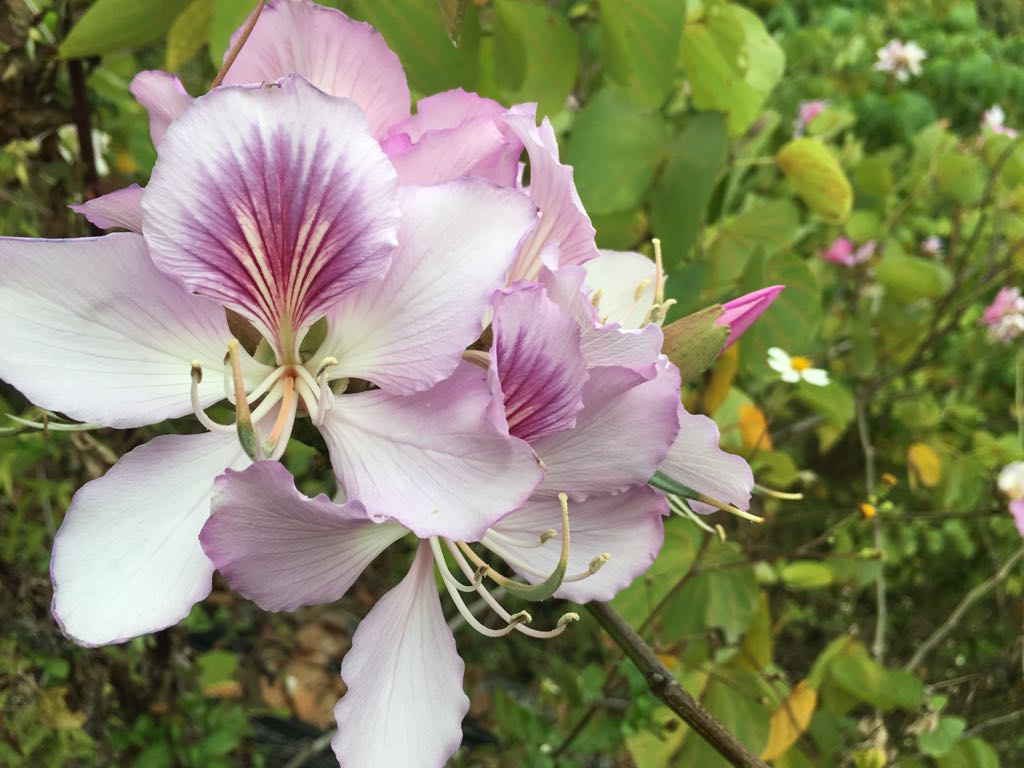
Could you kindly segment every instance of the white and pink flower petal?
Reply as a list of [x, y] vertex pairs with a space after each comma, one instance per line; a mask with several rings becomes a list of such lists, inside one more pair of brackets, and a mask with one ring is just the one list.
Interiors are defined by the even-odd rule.
[[521, 238], [535, 220], [536, 210], [528, 198], [513, 189], [502, 189], [479, 179], [464, 179], [434, 187], [401, 188], [400, 195], [402, 214], [398, 245], [385, 278], [362, 285], [330, 313], [328, 333], [320, 352], [337, 360], [332, 375], [362, 377], [393, 393], [406, 394], [426, 389], [451, 374], [459, 364], [464, 351], [482, 332], [482, 320], [493, 292], [499, 288]]
[[[570, 554], [566, 574], [585, 577], [563, 582], [554, 596], [582, 603], [594, 600], [608, 601], [649, 568], [660, 550], [664, 535], [662, 518], [669, 510], [664, 498], [647, 486], [637, 486], [619, 494], [595, 496], [569, 504]], [[513, 542], [536, 543], [543, 531], [561, 528], [560, 506], [555, 499], [533, 499], [523, 507], [500, 520], [482, 540], [485, 545], [492, 546], [497, 554], [509, 553], [519, 562], [521, 574], [534, 584], [544, 580], [538, 574], [550, 574], [558, 562], [561, 544], [560, 536], [552, 537], [539, 547], [517, 547]]]
[[221, 87], [202, 97], [168, 129], [143, 200], [144, 232], [156, 266], [179, 277], [191, 290], [210, 297], [246, 316], [274, 343], [281, 358], [292, 358], [305, 330], [357, 286], [384, 273], [397, 240], [399, 214], [396, 173], [367, 129], [361, 110], [354, 102], [326, 95], [295, 75], [269, 87]]
[[678, 409], [680, 382], [678, 370], [666, 360], [661, 360], [657, 377], [647, 380], [635, 372], [624, 368], [593, 368], [583, 390], [584, 409], [577, 414], [575, 428], [536, 440], [532, 445], [547, 471], [537, 493], [548, 497], [563, 491], [572, 499], [581, 499], [594, 494], [617, 493], [647, 482], [654, 474], [679, 432]]
[[491, 348], [489, 378], [498, 398], [503, 402], [509, 433], [528, 442], [572, 428], [576, 422], [576, 414], [583, 408], [582, 391], [588, 373], [580, 348], [581, 332], [578, 323], [548, 298], [542, 286], [535, 284], [521, 284], [511, 291], [498, 293], [493, 299], [494, 313], [492, 323], [493, 343]]
[[442, 611], [434, 574], [434, 560], [427, 542], [422, 542], [407, 576], [378, 602], [357, 628], [340, 670], [348, 691], [334, 709], [339, 728], [331, 744], [342, 768], [441, 768], [460, 746], [462, 736], [461, 722], [468, 711], [469, 701], [462, 688], [464, 665]]
[[177, 119], [193, 102], [194, 98], [188, 94], [180, 80], [172, 73], [156, 70], [148, 70], [136, 74], [128, 88], [140, 105], [146, 109], [149, 115], [150, 133], [152, 142], [155, 147], [159, 146], [169, 125]]
[[536, 228], [522, 246], [509, 275], [510, 283], [522, 279], [535, 280], [543, 266], [553, 269], [564, 266], [582, 264], [598, 256], [595, 240], [595, 231], [578, 195], [573, 179], [572, 167], [560, 163], [556, 137], [549, 121], [545, 118], [539, 128], [535, 125], [533, 115], [511, 113], [505, 120], [509, 130], [523, 142], [529, 157], [530, 167], [530, 182], [528, 192], [540, 209], [541, 217]]
[[121, 228], [141, 234], [142, 228], [142, 212], [141, 203], [144, 190], [137, 183], [78, 204], [68, 206], [74, 211], [82, 215], [95, 226], [101, 229]]
[[649, 322], [649, 312], [655, 301], [657, 284], [656, 263], [642, 254], [633, 252], [602, 250], [599, 256], [585, 264], [587, 292], [602, 323], [615, 323], [626, 329], [640, 329]]
[[409, 116], [411, 100], [403, 69], [398, 58], [388, 47], [382, 36], [368, 24], [353, 20], [340, 11], [306, 0], [271, 0], [263, 11], [245, 44], [225, 76], [224, 84], [256, 84], [275, 81], [287, 75], [298, 74], [329, 95], [351, 99], [364, 111], [371, 133], [379, 139], [393, 126]]
[[657, 372], [657, 365], [663, 344], [663, 334], [660, 326], [652, 323], [637, 329], [625, 328], [614, 322], [600, 323], [596, 309], [587, 297], [584, 282], [586, 274], [584, 266], [572, 266], [553, 271], [542, 269], [540, 279], [551, 298], [577, 320], [582, 332], [581, 349], [588, 368], [620, 366], [634, 370], [645, 378], [653, 378]]
[[211, 515], [199, 535], [203, 550], [236, 591], [269, 611], [291, 611], [301, 606], [333, 602], [341, 598], [370, 563], [385, 548], [408, 532], [392, 522], [376, 523], [368, 519], [362, 503], [353, 500], [339, 506], [322, 494], [312, 499], [299, 492], [289, 471], [276, 461], [261, 461], [240, 472], [228, 471], [216, 480]]
[[449, 379], [426, 391], [407, 396], [392, 395], [381, 390], [340, 396], [321, 427], [330, 452], [332, 466], [349, 498], [361, 500], [373, 520], [395, 519], [422, 538], [435, 535], [474, 541], [497, 519], [522, 505], [543, 475], [528, 444], [504, 433], [490, 421], [491, 395], [483, 370], [464, 362]]
[[208, 516], [214, 479], [228, 467], [243, 467], [248, 462], [234, 433], [207, 433], [196, 435], [162, 435], [124, 455], [104, 476], [85, 485], [76, 493], [54, 542], [51, 569], [54, 592], [52, 611], [63, 631], [78, 643], [91, 646], [117, 643], [171, 626], [187, 616], [193, 605], [209, 595], [214, 567], [201, 550], [198, 534]]
[[[231, 337], [223, 310], [210, 300], [189, 294], [178, 282], [156, 269], [149, 259], [141, 236], [120, 232], [97, 238], [61, 240], [0, 239], [0, 376], [37, 405], [83, 421], [123, 428], [150, 424], [190, 413], [191, 361], [199, 361], [209, 374], [198, 386], [199, 400], [205, 407], [223, 398], [223, 358]], [[270, 372], [249, 360], [253, 376]]]
[[[749, 509], [754, 480], [750, 466], [743, 458], [724, 451], [719, 447], [720, 434], [717, 424], [707, 416], [688, 413], [680, 404], [679, 409], [680, 428], [679, 433], [659, 469], [675, 481], [714, 499], [733, 505], [743, 510]], [[697, 512], [706, 514], [718, 511], [715, 507], [692, 500], [688, 504]]]
[[502, 186], [515, 187], [523, 143], [514, 133], [501, 129], [508, 110], [497, 102], [459, 88], [426, 97], [417, 102], [417, 113], [395, 127], [382, 145], [397, 169], [401, 184], [437, 184], [464, 176], [479, 176]]

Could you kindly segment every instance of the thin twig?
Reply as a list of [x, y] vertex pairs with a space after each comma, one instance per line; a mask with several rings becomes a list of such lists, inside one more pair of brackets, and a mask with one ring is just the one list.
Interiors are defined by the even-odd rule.
[[248, 39], [260, 16], [266, 4], [266, 0], [259, 0], [258, 4], [254, 11], [251, 15], [225, 59], [223, 64], [210, 86], [211, 90], [221, 85], [229, 70]]
[[990, 718], [979, 723], [964, 732], [964, 737], [969, 737], [975, 735], [982, 730], [1014, 721], [1024, 716], [1024, 709], [1019, 709], [1014, 711]]
[[686, 691], [671, 673], [661, 663], [655, 653], [632, 627], [608, 603], [594, 602], [586, 605], [588, 611], [644, 675], [651, 692], [708, 742], [720, 755], [736, 768], [768, 768], [767, 764], [758, 758]]
[[[876, 454], [871, 438], [867, 409], [867, 394], [862, 390], [857, 393], [855, 403], [858, 432], [865, 463], [865, 481], [867, 498], [872, 499], [875, 493], [877, 481]], [[887, 590], [883, 558], [883, 567], [879, 569], [876, 581], [876, 624], [872, 649], [875, 660], [880, 664], [884, 663], [886, 641], [887, 609]], [[884, 543], [881, 518], [877, 514], [873, 521], [874, 547], [879, 553], [883, 552]]]
[[1012, 569], [1024, 556], [1024, 546], [1007, 559], [995, 574], [969, 591], [945, 621], [919, 646], [913, 655], [903, 668], [908, 671], [914, 671], [929, 653], [952, 632], [972, 605], [982, 598], [998, 584], [1007, 577]]
[[319, 736], [309, 743], [293, 756], [291, 760], [285, 764], [284, 768], [301, 768], [306, 762], [327, 749], [338, 730], [334, 729]]

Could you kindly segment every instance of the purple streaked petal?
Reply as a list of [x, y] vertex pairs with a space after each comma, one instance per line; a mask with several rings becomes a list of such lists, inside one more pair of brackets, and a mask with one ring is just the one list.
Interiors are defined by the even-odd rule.
[[774, 285], [742, 296], [722, 304], [723, 312], [716, 321], [721, 325], [729, 327], [730, 333], [724, 345], [723, 350], [734, 344], [764, 312], [768, 309], [785, 287], [781, 285]]
[[576, 321], [548, 299], [541, 285], [521, 284], [511, 291], [498, 293], [494, 298], [493, 337], [490, 362], [490, 378], [503, 402], [509, 433], [528, 442], [571, 428], [576, 424], [576, 414], [583, 408], [582, 391], [588, 373], [580, 348], [580, 328]]
[[577, 320], [580, 325], [582, 334], [581, 349], [588, 368], [617, 366], [632, 369], [648, 379], [653, 378], [657, 373], [657, 366], [663, 343], [663, 334], [659, 325], [651, 324], [638, 329], [620, 327], [617, 323], [600, 324], [597, 313], [585, 293], [584, 281], [585, 275], [584, 266], [562, 268], [553, 272], [543, 268], [540, 278], [550, 297]]
[[[689, 413], [680, 404], [679, 409], [680, 428], [679, 433], [659, 469], [674, 480], [710, 497], [733, 505], [743, 510], [749, 509], [754, 479], [750, 467], [743, 458], [723, 451], [719, 446], [720, 433], [717, 425], [709, 417]], [[690, 501], [691, 508], [702, 514], [717, 512], [717, 508], [695, 501]]]
[[363, 109], [371, 133], [379, 139], [393, 126], [409, 116], [411, 100], [403, 70], [398, 58], [388, 47], [382, 36], [368, 24], [352, 20], [339, 10], [324, 7], [308, 0], [272, 0], [265, 8], [247, 41], [225, 77], [224, 84], [255, 84], [275, 81], [284, 76], [298, 74], [327, 94], [352, 100]]
[[[570, 502], [569, 511], [571, 547], [567, 574], [585, 573], [594, 558], [606, 553], [611, 557], [596, 573], [578, 581], [564, 582], [554, 596], [582, 603], [594, 600], [608, 601], [649, 568], [660, 550], [664, 535], [662, 517], [668, 513], [668, 507], [662, 495], [645, 486], [637, 486], [619, 494], [593, 496], [581, 502]], [[561, 528], [560, 505], [555, 499], [535, 499], [498, 522], [491, 530], [525, 542], [537, 542], [542, 531]], [[523, 563], [543, 573], [553, 572], [559, 557], [561, 538], [556, 536], [537, 548], [512, 547], [505, 542], [498, 542], [499, 550], [510, 552]], [[525, 573], [526, 580], [536, 583], [542, 579]]]
[[680, 383], [678, 370], [664, 359], [659, 364], [657, 377], [646, 381], [639, 373], [623, 368], [593, 368], [583, 390], [584, 409], [577, 415], [576, 428], [536, 440], [532, 446], [546, 468], [546, 474], [536, 495], [548, 497], [563, 491], [576, 500], [595, 494], [617, 493], [647, 482], [665, 457], [679, 430], [678, 410]]
[[451, 377], [426, 391], [407, 396], [398, 396], [378, 391], [339, 396], [321, 428], [329, 449], [332, 465], [349, 498], [361, 500], [374, 520], [395, 519], [422, 538], [437, 535], [466, 540], [477, 540], [489, 525], [524, 502], [543, 474], [528, 444], [502, 433], [490, 420], [491, 396], [483, 370], [464, 362]]
[[337, 306], [329, 315], [329, 331], [320, 351], [339, 360], [334, 369], [340, 375], [366, 378], [391, 393], [407, 394], [426, 389], [451, 374], [460, 363], [464, 349], [481, 335], [482, 319], [494, 291], [500, 287], [519, 241], [535, 220], [535, 208], [524, 194], [477, 179], [463, 179], [434, 187], [400, 189], [401, 216], [399, 243], [384, 279], [366, 283]]
[[[147, 255], [142, 236], [130, 233], [116, 233], [97, 238], [54, 240], [0, 238], [0, 376], [39, 406], [84, 421], [122, 428], [146, 425], [191, 413], [190, 376], [192, 360], [199, 360], [207, 374], [199, 386], [199, 399], [205, 407], [223, 398], [223, 357], [231, 337], [222, 308], [207, 299], [190, 294], [176, 281], [156, 269]], [[250, 360], [247, 365], [255, 377], [270, 370]]]
[[280, 356], [290, 358], [306, 329], [355, 287], [384, 273], [397, 238], [399, 215], [396, 174], [368, 129], [356, 103], [326, 95], [298, 77], [290, 77], [271, 87], [222, 87], [204, 96], [168, 129], [143, 200], [145, 237], [156, 266], [179, 277], [193, 291], [209, 296], [248, 317], [275, 345]]
[[213, 566], [200, 548], [198, 534], [209, 514], [210, 500], [214, 478], [228, 467], [242, 467], [248, 463], [235, 434], [209, 433], [197, 435], [164, 435], [126, 454], [102, 477], [86, 484], [76, 493], [54, 541], [51, 568], [54, 591], [52, 610], [63, 631], [80, 644], [92, 646], [117, 643], [171, 626], [187, 616], [193, 605], [210, 594]]
[[331, 744], [342, 768], [441, 768], [460, 746], [462, 734], [461, 723], [470, 705], [462, 687], [464, 665], [443, 614], [433, 572], [434, 561], [427, 542], [421, 543], [407, 577], [380, 599], [359, 625], [352, 639], [352, 646], [344, 658], [340, 672], [348, 691], [334, 709], [339, 729]]
[[312, 499], [299, 492], [289, 471], [276, 461], [261, 461], [241, 472], [229, 471], [215, 480], [212, 515], [199, 534], [204, 552], [236, 591], [269, 611], [292, 611], [301, 606], [333, 602], [341, 598], [375, 557], [408, 532], [396, 523], [370, 521], [362, 504], [355, 500], [339, 506], [322, 494]]
[[68, 206], [74, 211], [86, 217], [89, 222], [100, 229], [123, 228], [141, 235], [142, 227], [142, 215], [141, 202], [144, 189], [137, 184], [132, 185], [78, 204]]
[[509, 131], [503, 131], [501, 120], [509, 111], [499, 103], [465, 91], [460, 88], [422, 98], [417, 105], [417, 113], [395, 127], [382, 144], [395, 166], [402, 184], [437, 184], [464, 176], [479, 176], [502, 186], [515, 187], [518, 171], [518, 160], [523, 148], [521, 140]]
[[137, 73], [128, 88], [140, 105], [144, 107], [149, 114], [151, 140], [155, 148], [159, 146], [168, 127], [172, 123], [193, 103], [194, 99], [186, 91], [180, 80], [172, 73], [156, 70], [150, 70]]
[[599, 255], [595, 243], [595, 231], [575, 188], [572, 168], [559, 162], [557, 141], [549, 121], [545, 118], [538, 129], [532, 115], [514, 114], [506, 117], [506, 125], [524, 144], [530, 160], [530, 184], [528, 191], [541, 210], [541, 218], [536, 229], [523, 244], [509, 276], [510, 283], [522, 279], [535, 280], [543, 265], [553, 268], [582, 264]]

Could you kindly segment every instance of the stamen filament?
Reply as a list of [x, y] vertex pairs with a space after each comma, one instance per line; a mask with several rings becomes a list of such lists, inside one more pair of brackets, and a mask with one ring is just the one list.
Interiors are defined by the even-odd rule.
[[530, 549], [542, 547], [549, 539], [559, 534], [556, 529], [547, 529], [540, 534], [537, 541], [532, 542], [507, 535], [489, 528], [481, 542], [484, 543], [488, 539], [498, 542], [498, 543], [523, 549]]
[[656, 270], [655, 277], [655, 305], [661, 305], [665, 303], [664, 297], [665, 277], [661, 248], [661, 242], [659, 238], [652, 238], [652, 244], [654, 249]]
[[288, 412], [293, 409], [293, 402], [295, 399], [295, 381], [294, 377], [289, 376], [284, 378], [283, 383], [283, 392], [281, 396], [281, 407], [270, 434], [267, 440], [267, 446], [274, 446], [280, 438], [288, 416]]
[[240, 355], [238, 349], [239, 345], [237, 339], [232, 339], [228, 345], [228, 352], [233, 374], [236, 404], [236, 427], [240, 442], [247, 455], [254, 461], [262, 460], [263, 456], [261, 442], [250, 411], [244, 384]]
[[251, 405], [270, 389], [281, 377], [287, 369], [283, 366], [280, 366], [264, 379], [253, 391], [248, 394], [247, 401]]
[[447, 584], [461, 592], [468, 593], [474, 593], [478, 590], [475, 585], [467, 585], [461, 582], [449, 569], [439, 541], [438, 537], [434, 536], [429, 538], [429, 544], [432, 551], [438, 568], [442, 573], [442, 578]]
[[234, 425], [226, 425], [217, 423], [206, 414], [199, 400], [198, 387], [202, 380], [203, 376], [202, 367], [200, 361], [192, 361], [191, 366], [191, 381], [190, 398], [193, 411], [198, 421], [210, 432], [230, 432], [234, 431]]
[[[525, 635], [539, 639], [547, 639], [555, 637], [563, 633], [568, 623], [579, 620], [579, 615], [573, 612], [568, 612], [559, 619], [555, 629], [547, 631], [534, 629], [522, 624], [515, 625], [515, 629]], [[512, 616], [489, 591], [482, 583], [477, 583], [477, 592], [490, 608], [505, 621], [511, 621]], [[459, 567], [468, 578], [474, 571], [460, 550], [452, 541], [445, 539], [444, 543], [452, 555]]]
[[782, 500], [802, 500], [805, 494], [798, 492], [785, 492], [770, 488], [759, 484], [754, 484], [754, 492]]
[[[492, 629], [482, 624], [472, 613], [468, 608], [460, 593], [457, 580], [451, 574], [443, 557], [438, 557], [439, 547], [435, 553], [435, 561], [449, 595], [467, 624], [484, 636], [494, 638], [502, 637], [509, 634], [522, 624], [532, 620], [528, 613], [522, 612], [513, 616], [503, 611], [497, 611], [508, 623], [502, 629]], [[431, 545], [433, 550], [433, 543], [436, 537], [431, 537]]]
[[251, 413], [251, 417], [254, 423], [261, 421], [273, 408], [281, 399], [282, 391], [282, 384], [278, 382]]
[[[270, 459], [275, 461], [280, 460], [286, 450], [295, 421], [299, 400], [298, 396], [292, 396], [287, 404], [282, 403], [281, 412], [283, 413], [287, 407], [287, 415], [283, 423], [283, 432], [273, 444]], [[268, 445], [268, 450], [271, 446], [272, 445]]]

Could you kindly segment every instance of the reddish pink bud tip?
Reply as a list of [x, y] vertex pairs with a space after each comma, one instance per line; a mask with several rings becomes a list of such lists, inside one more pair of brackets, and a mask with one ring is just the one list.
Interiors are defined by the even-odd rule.
[[766, 311], [785, 287], [781, 284], [761, 289], [737, 298], [723, 304], [723, 312], [716, 322], [730, 328], [730, 333], [724, 345], [723, 350], [729, 347], [743, 335], [760, 315]]

